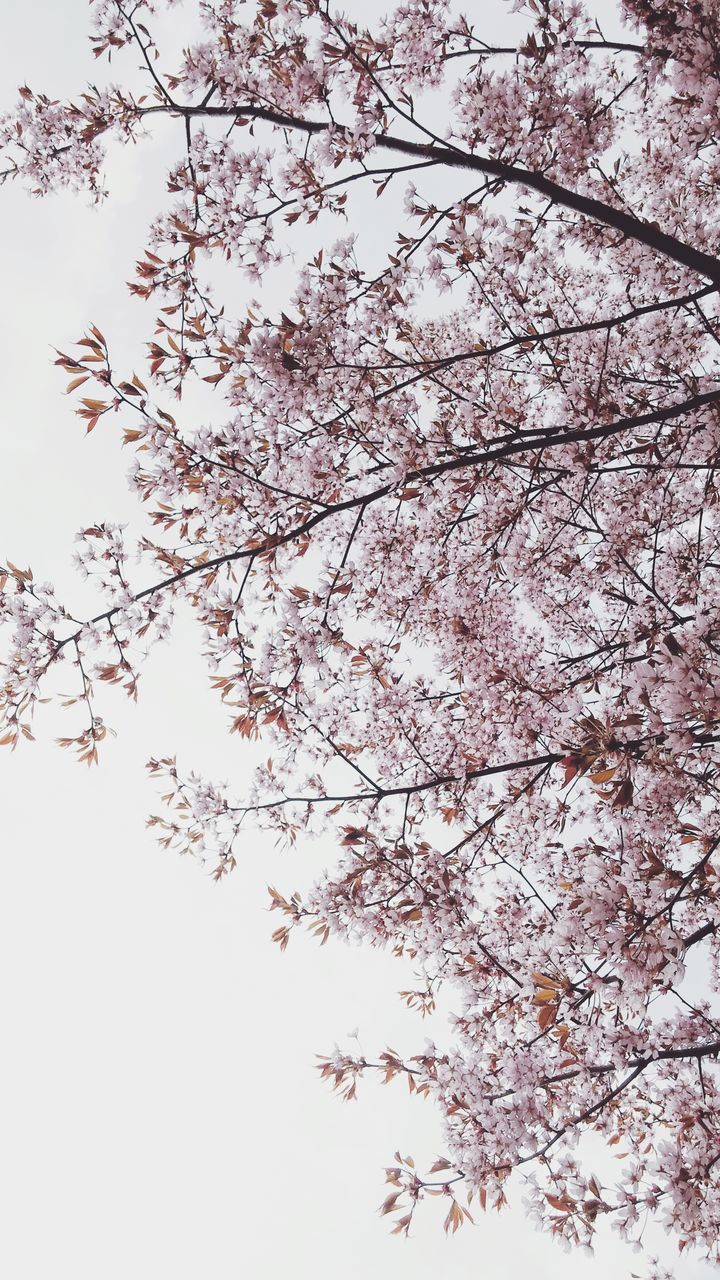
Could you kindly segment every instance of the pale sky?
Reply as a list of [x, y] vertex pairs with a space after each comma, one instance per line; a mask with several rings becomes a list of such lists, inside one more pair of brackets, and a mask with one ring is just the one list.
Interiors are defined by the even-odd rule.
[[[430, 1033], [441, 1043], [446, 1033], [442, 1016], [430, 1027], [405, 1010], [396, 993], [409, 984], [410, 968], [381, 954], [295, 937], [283, 956], [269, 939], [277, 920], [266, 912], [268, 881], [290, 891], [312, 879], [334, 856], [330, 843], [279, 853], [249, 830], [237, 873], [219, 887], [195, 864], [159, 850], [144, 818], [158, 805], [142, 768], [149, 755], [176, 752], [182, 764], [243, 787], [251, 756], [226, 730], [226, 717], [210, 692], [192, 626], [180, 622], [173, 641], [148, 663], [137, 710], [117, 696], [104, 711], [119, 735], [106, 747], [100, 768], [89, 773], [51, 744], [67, 727], [56, 710], [38, 721], [38, 742], [0, 758], [0, 950], [3, 1045], [0, 1061], [0, 1272], [10, 1280], [128, 1280], [329, 1280], [387, 1276], [397, 1280], [592, 1280], [642, 1271], [642, 1261], [613, 1237], [601, 1236], [595, 1258], [567, 1255], [524, 1223], [520, 1187], [512, 1208], [448, 1239], [441, 1233], [442, 1205], [427, 1203], [409, 1242], [389, 1235], [392, 1221], [375, 1212], [385, 1193], [383, 1171], [396, 1147], [426, 1163], [444, 1148], [433, 1104], [410, 1100], [403, 1086], [364, 1086], [358, 1104], [341, 1104], [315, 1076], [314, 1055], [344, 1044], [356, 1026], [368, 1055], [390, 1044], [412, 1054]], [[11, 186], [0, 191], [3, 256], [0, 556], [27, 565], [78, 601], [90, 599], [70, 568], [74, 532], [95, 519], [136, 520], [115, 425], [104, 422], [86, 440], [50, 348], [66, 348], [94, 321], [137, 371], [152, 315], [124, 289], [157, 201], [172, 147], [124, 149], [109, 163], [110, 200], [98, 211], [82, 196], [34, 200]], [[86, 0], [34, 0], [25, 8], [0, 0], [0, 110], [13, 104], [15, 86], [25, 81], [50, 95], [77, 94], [87, 79], [106, 76], [88, 51]], [[683, 1259], [677, 1277], [700, 1280], [711, 1268]]]

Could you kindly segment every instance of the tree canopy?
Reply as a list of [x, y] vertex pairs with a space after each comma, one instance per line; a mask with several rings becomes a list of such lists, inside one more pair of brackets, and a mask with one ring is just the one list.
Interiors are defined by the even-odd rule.
[[[321, 1070], [346, 1099], [366, 1072], [403, 1077], [443, 1113], [447, 1155], [427, 1172], [396, 1156], [383, 1209], [405, 1233], [426, 1194], [447, 1197], [446, 1230], [456, 1230], [477, 1206], [502, 1205], [517, 1171], [535, 1220], [570, 1243], [589, 1244], [601, 1218], [635, 1242], [648, 1215], [717, 1262], [720, 1227], [718, 756], [720, 709], [718, 474], [720, 455], [719, 15], [714, 0], [621, 0], [616, 16], [572, 0], [514, 3], [517, 43], [494, 46], [484, 25], [445, 0], [408, 0], [370, 28], [326, 0], [201, 0], [188, 8], [204, 29], [169, 71], [152, 29], [172, 0], [93, 0], [93, 52], [117, 76], [63, 103], [23, 85], [16, 108], [0, 119], [0, 170], [40, 195], [66, 188], [104, 197], [105, 148], [147, 139], [160, 116], [174, 121], [179, 153], [130, 287], [152, 310], [145, 364], [118, 372], [107, 336], [95, 324], [57, 359], [88, 431], [120, 429], [133, 457], [130, 479], [149, 524], [135, 539], [108, 521], [80, 531], [76, 561], [101, 596], [94, 618], [75, 618], [50, 585], [10, 562], [0, 567], [2, 743], [15, 747], [61, 668], [76, 681], [61, 745], [93, 764], [102, 746], [105, 685], [120, 685], [134, 698], [143, 651], [171, 635], [173, 605], [190, 603], [231, 733], [267, 741], [269, 755], [244, 794], [234, 795], [168, 758], [150, 760], [166, 806], [152, 821], [163, 843], [200, 858], [220, 880], [236, 865], [243, 830], [254, 820], [291, 842], [333, 832], [338, 859], [305, 896], [270, 890], [283, 949], [296, 926], [360, 939], [414, 959], [419, 986], [402, 997], [424, 1014], [444, 983], [454, 999], [453, 1036], [410, 1057], [337, 1052]], [[194, 378], [215, 388], [212, 421], [187, 420], [181, 391]], [[587, 1136], [594, 1132], [620, 1160], [607, 1183], [588, 1171]], [[284, 309], [264, 303], [264, 283], [276, 276], [288, 285]], [[686, 979], [689, 953], [704, 957], [704, 990]]]

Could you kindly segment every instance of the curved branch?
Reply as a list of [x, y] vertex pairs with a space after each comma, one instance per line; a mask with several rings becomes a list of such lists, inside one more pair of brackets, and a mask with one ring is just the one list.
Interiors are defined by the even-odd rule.
[[[554, 428], [536, 429], [529, 435], [502, 437], [497, 446], [408, 471], [405, 482], [421, 479], [432, 479], [455, 470], [493, 464], [518, 455], [579, 442], [608, 438], [642, 426], [666, 422], [720, 401], [720, 388], [647, 413], [576, 431], [562, 432]], [[375, 489], [327, 506], [283, 533], [269, 535], [258, 543], [216, 556], [202, 563], [192, 565], [136, 593], [133, 598], [133, 604], [146, 599], [187, 579], [235, 562], [251, 559], [291, 543], [333, 516], [368, 505], [391, 494], [396, 486], [388, 483]], [[125, 605], [116, 605], [91, 618], [84, 625], [95, 625], [109, 620], [121, 613]], [[53, 657], [81, 635], [82, 627], [58, 643]]]
[[[407, 156], [414, 156], [452, 168], [491, 175], [507, 183], [538, 192], [553, 203], [573, 210], [590, 219], [620, 232], [624, 237], [645, 245], [661, 255], [720, 285], [720, 260], [691, 246], [656, 226], [594, 197], [582, 195], [543, 175], [492, 157], [479, 156], [447, 145], [417, 143], [388, 133], [377, 133], [373, 135], [376, 146]], [[189, 106], [179, 107], [155, 106], [139, 109], [140, 116], [156, 113], [209, 117], [255, 119], [286, 129], [313, 135], [327, 132], [338, 127], [329, 122], [309, 120], [250, 103], [233, 106]]]

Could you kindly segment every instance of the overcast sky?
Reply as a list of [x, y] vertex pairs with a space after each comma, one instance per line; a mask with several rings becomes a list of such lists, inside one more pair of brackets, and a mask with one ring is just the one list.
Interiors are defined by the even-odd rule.
[[[389, 1236], [390, 1220], [376, 1216], [384, 1192], [383, 1169], [397, 1147], [424, 1162], [442, 1150], [442, 1134], [431, 1104], [411, 1100], [402, 1086], [365, 1086], [356, 1105], [341, 1104], [315, 1076], [313, 1059], [359, 1026], [363, 1050], [417, 1051], [428, 1031], [397, 999], [411, 970], [386, 956], [298, 937], [283, 956], [269, 940], [277, 921], [266, 913], [266, 883], [292, 891], [333, 860], [333, 849], [314, 845], [281, 855], [265, 839], [248, 834], [237, 873], [219, 887], [193, 863], [160, 851], [143, 824], [156, 799], [142, 772], [148, 755], [176, 752], [183, 763], [243, 787], [249, 752], [226, 734], [226, 716], [211, 695], [192, 627], [181, 619], [172, 646], [156, 653], [147, 668], [137, 710], [116, 699], [106, 716], [118, 733], [91, 774], [51, 745], [67, 727], [55, 713], [38, 724], [39, 743], [0, 758], [0, 940], [2, 1039], [0, 1062], [0, 1272], [11, 1280], [70, 1276], [75, 1280], [207, 1280], [389, 1276], [401, 1280], [592, 1279], [642, 1270], [641, 1261], [611, 1237], [601, 1237], [595, 1259], [566, 1254], [525, 1225], [519, 1189], [512, 1209], [445, 1239], [440, 1205], [428, 1203], [409, 1242]], [[12, 187], [0, 191], [3, 257], [0, 553], [83, 600], [70, 566], [74, 531], [97, 519], [133, 520], [135, 508], [124, 481], [128, 460], [106, 422], [85, 440], [50, 347], [66, 348], [93, 321], [137, 369], [152, 317], [124, 288], [161, 190], [173, 132], [166, 129], [157, 148], [123, 149], [109, 164], [110, 200], [98, 211], [83, 197], [34, 200]], [[0, 0], [0, 110], [13, 103], [15, 86], [25, 81], [52, 96], [76, 93], [101, 71], [88, 52], [86, 0]], [[704, 1265], [684, 1261], [677, 1274], [689, 1280], [712, 1274]], [[440, 1044], [446, 1031], [441, 1016], [431, 1030]]]

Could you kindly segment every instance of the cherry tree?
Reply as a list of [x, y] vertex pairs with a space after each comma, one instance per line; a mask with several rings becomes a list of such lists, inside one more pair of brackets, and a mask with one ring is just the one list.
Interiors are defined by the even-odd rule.
[[[299, 926], [323, 942], [332, 932], [412, 958], [419, 979], [402, 997], [422, 1015], [432, 1010], [441, 983], [453, 994], [452, 1035], [412, 1056], [337, 1051], [320, 1071], [348, 1099], [366, 1073], [403, 1078], [442, 1112], [447, 1152], [427, 1171], [396, 1154], [382, 1211], [406, 1234], [421, 1199], [442, 1197], [447, 1231], [517, 1188], [535, 1221], [567, 1242], [588, 1246], [601, 1219], [635, 1242], [649, 1217], [717, 1262], [720, 1204], [718, 781], [720, 698], [717, 479], [720, 457], [719, 15], [714, 0], [621, 0], [609, 39], [604, 16], [576, 0], [530, 0], [512, 5], [518, 42], [501, 47], [448, 0], [407, 0], [371, 29], [326, 0], [202, 0], [184, 10], [162, 0], [93, 0], [92, 51], [111, 79], [61, 103], [23, 85], [16, 108], [0, 120], [3, 175], [42, 195], [65, 188], [104, 197], [105, 148], [147, 139], [159, 116], [175, 122], [178, 154], [130, 288], [152, 308], [146, 367], [116, 371], [108, 338], [96, 325], [57, 358], [88, 431], [122, 429], [146, 525], [133, 541], [120, 526], [99, 522], [78, 534], [77, 567], [98, 586], [98, 612], [82, 619], [28, 568], [0, 566], [4, 669], [0, 740], [13, 748], [30, 730], [35, 705], [74, 681], [62, 746], [95, 763], [104, 734], [105, 685], [136, 696], [143, 653], [170, 635], [175, 604], [190, 604], [231, 732], [268, 745], [246, 794], [234, 795], [166, 757], [150, 760], [166, 806], [152, 821], [164, 845], [195, 856], [220, 880], [235, 867], [249, 823], [259, 823], [292, 843], [332, 832], [338, 859], [305, 896], [270, 890], [282, 949]], [[169, 72], [152, 30], [167, 6], [197, 37]], [[181, 394], [194, 378], [215, 390], [210, 424], [188, 419]], [[603, 1181], [589, 1170], [589, 1134], [620, 1159]], [[276, 311], [264, 286], [275, 275], [287, 284], [287, 305]], [[686, 978], [688, 955], [703, 958], [704, 992]]]

